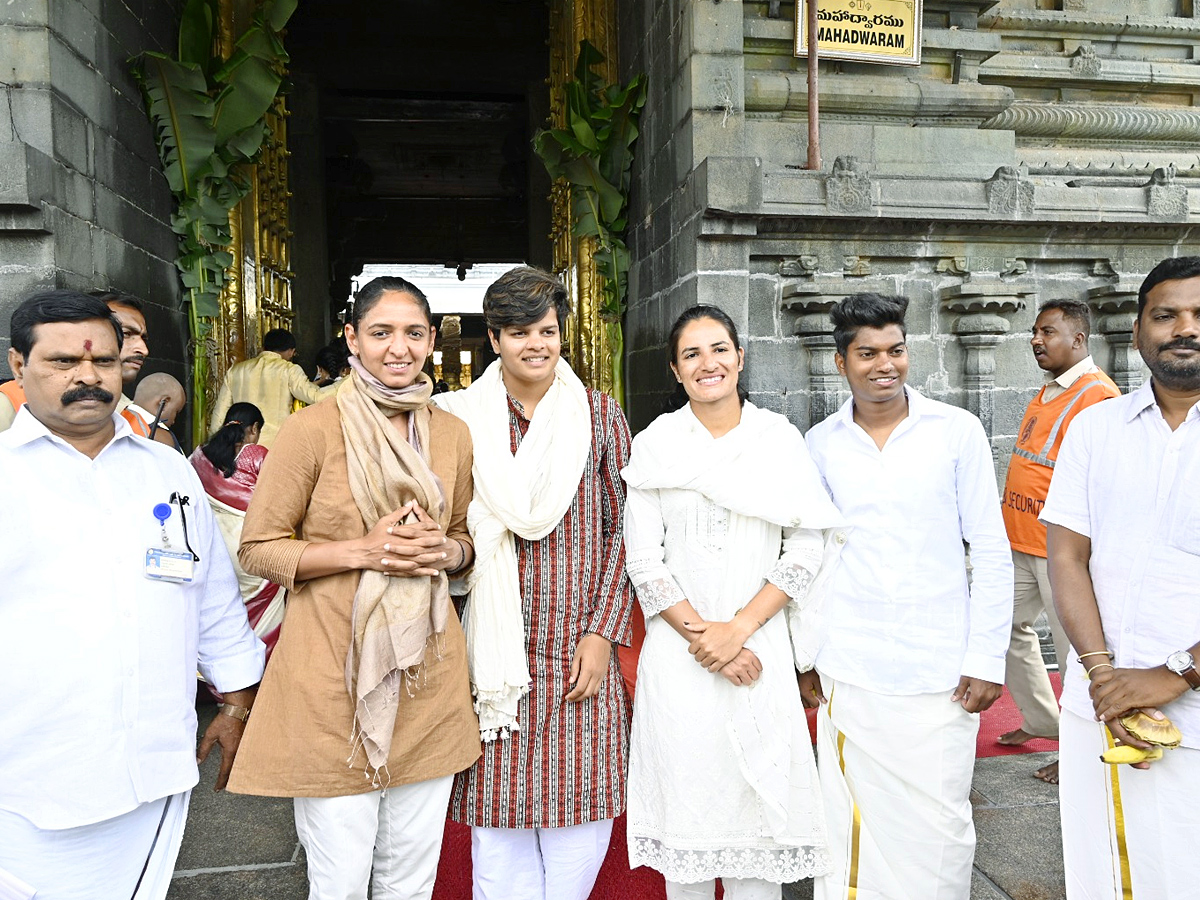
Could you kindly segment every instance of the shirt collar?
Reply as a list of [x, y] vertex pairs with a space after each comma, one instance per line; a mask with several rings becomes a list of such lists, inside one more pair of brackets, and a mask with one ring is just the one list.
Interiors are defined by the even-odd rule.
[[1044, 372], [1045, 384], [1056, 383], [1064, 389], [1068, 389], [1081, 377], [1097, 369], [1092, 356], [1088, 355], [1057, 377]]
[[[1126, 413], [1126, 421], [1131, 422], [1146, 411], [1152, 410], [1161, 417], [1161, 411], [1158, 407], [1152, 384], [1152, 379], [1147, 379], [1140, 387], [1126, 396], [1129, 398]], [[1200, 417], [1200, 403], [1196, 403], [1188, 412], [1185, 421]]]
[[[943, 417], [947, 412], [942, 405], [926, 397], [910, 385], [906, 384], [904, 388], [908, 401], [908, 418], [913, 420], [926, 416]], [[853, 424], [853, 409], [854, 401], [852, 396], [831, 416], [838, 424], [848, 427]]]
[[[73, 452], [79, 452], [62, 438], [54, 434], [29, 411], [27, 404], [23, 403], [7, 433], [8, 441], [12, 447], [23, 446], [43, 438], [69, 449]], [[116, 430], [113, 437], [105, 449], [121, 438], [134, 436], [131, 427], [122, 416], [115, 412], [112, 416]]]

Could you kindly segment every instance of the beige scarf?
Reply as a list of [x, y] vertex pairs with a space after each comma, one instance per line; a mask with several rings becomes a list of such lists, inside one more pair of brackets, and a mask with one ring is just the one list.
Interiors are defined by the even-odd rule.
[[[386, 767], [396, 720], [402, 680], [410, 693], [417, 687], [428, 643], [444, 634], [450, 606], [446, 574], [430, 577], [400, 577], [363, 569], [353, 602], [352, 617], [353, 636], [345, 671], [347, 687], [356, 704], [352, 747], [363, 745], [374, 780], [386, 787], [389, 778], [379, 772]], [[435, 519], [441, 517], [446, 500], [440, 483], [428, 464], [431, 381], [423, 374], [407, 389], [391, 389], [377, 380], [352, 356], [353, 373], [339, 386], [336, 395], [345, 441], [350, 489], [366, 529], [371, 530], [379, 520], [414, 499]], [[388, 421], [391, 417], [408, 412], [408, 440]]]

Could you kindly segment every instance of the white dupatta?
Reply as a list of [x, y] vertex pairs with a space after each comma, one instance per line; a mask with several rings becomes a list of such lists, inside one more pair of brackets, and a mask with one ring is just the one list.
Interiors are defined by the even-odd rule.
[[519, 699], [529, 691], [530, 683], [514, 534], [531, 541], [543, 538], [561, 522], [578, 490], [592, 444], [591, 410], [586, 388], [566, 362], [559, 360], [551, 387], [539, 402], [529, 428], [515, 455], [511, 451], [508, 396], [497, 360], [466, 390], [436, 395], [433, 402], [468, 423], [474, 446], [474, 497], [468, 511], [468, 527], [475, 544], [476, 561], [467, 581], [470, 596], [464, 621], [469, 670], [482, 739], [489, 742], [517, 727]]

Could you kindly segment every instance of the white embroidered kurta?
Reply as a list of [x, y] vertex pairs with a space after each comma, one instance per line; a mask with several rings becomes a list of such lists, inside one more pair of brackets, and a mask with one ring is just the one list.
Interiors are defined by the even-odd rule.
[[672, 882], [691, 883], [723, 876], [786, 883], [827, 871], [828, 853], [810, 738], [798, 690], [787, 619], [781, 610], [745, 644], [762, 661], [762, 677], [750, 687], [739, 687], [700, 666], [688, 652], [688, 642], [657, 614], [686, 597], [705, 620], [728, 621], [759, 591], [767, 578], [793, 597], [803, 597], [821, 562], [823, 543], [819, 530], [788, 528], [734, 513], [691, 490], [629, 490], [626, 512], [627, 567], [646, 617], [646, 639], [640, 656], [631, 739], [628, 828], [631, 866], [650, 865]]

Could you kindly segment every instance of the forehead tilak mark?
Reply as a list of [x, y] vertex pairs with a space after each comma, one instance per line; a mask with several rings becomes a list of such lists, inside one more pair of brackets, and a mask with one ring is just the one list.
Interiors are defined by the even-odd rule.
[[92, 349], [93, 344], [92, 340], [88, 339], [84, 341], [84, 347], [85, 351], [90, 352]]

